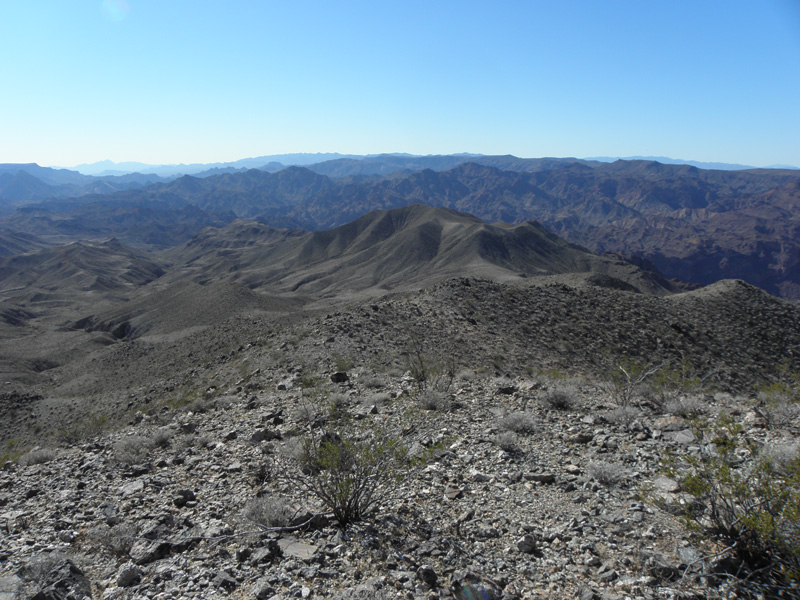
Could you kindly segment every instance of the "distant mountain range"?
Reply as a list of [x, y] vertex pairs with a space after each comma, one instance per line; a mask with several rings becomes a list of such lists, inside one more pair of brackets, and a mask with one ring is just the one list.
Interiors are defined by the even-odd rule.
[[[660, 156], [628, 156], [626, 157], [595, 157], [587, 158], [587, 160], [606, 162], [613, 162], [617, 160], [637, 160], [656, 161], [665, 164], [680, 164], [694, 166], [703, 169], [728, 170], [736, 170], [751, 169], [758, 168], [751, 165], [745, 165], [733, 163], [712, 162], [708, 162], [680, 159], [676, 159]], [[763, 168], [774, 169], [791, 169], [795, 170], [800, 169], [800, 167], [776, 164], [764, 166]]]
[[[402, 153], [396, 153], [373, 155], [351, 155], [335, 153], [295, 153], [258, 156], [227, 162], [183, 164], [150, 164], [138, 162], [124, 162], [118, 163], [108, 160], [74, 166], [71, 169], [85, 175], [100, 176], [118, 176], [132, 173], [153, 174], [163, 177], [171, 177], [187, 174], [195, 175], [207, 172], [234, 171], [255, 168], [261, 169], [272, 163], [284, 166], [306, 166], [335, 161], [362, 161], [366, 163], [381, 163], [383, 169], [428, 168], [434, 168], [433, 163], [446, 164], [448, 168], [466, 160], [482, 158], [486, 155], [467, 153], [448, 155], [414, 155]], [[730, 170], [753, 169], [757, 166], [717, 162], [705, 162], [672, 158], [660, 156], [641, 156], [611, 157], [602, 157], [589, 157], [582, 160], [593, 162], [613, 162], [617, 160], [639, 160], [656, 161], [665, 164], [683, 164], [705, 169]], [[795, 166], [783, 165], [770, 165], [763, 168], [790, 169], [799, 169]], [[329, 165], [319, 172], [330, 175], [335, 165]]]
[[651, 262], [667, 276], [703, 285], [724, 278], [741, 278], [776, 295], [800, 301], [800, 171], [787, 169], [714, 170], [642, 160], [606, 162], [567, 158], [522, 159], [512, 156], [437, 156], [383, 155], [366, 157], [340, 157], [303, 167], [267, 163], [262, 169], [234, 170], [230, 167], [167, 179], [154, 175], [132, 175], [95, 178], [71, 171], [43, 168], [36, 165], [0, 165], [0, 207], [6, 214], [0, 221], [0, 257], [70, 241], [115, 236], [127, 244], [165, 248], [183, 243], [207, 226], [220, 227], [237, 219], [253, 219], [274, 228], [314, 231], [341, 226], [375, 210], [421, 204], [469, 213], [484, 221], [517, 224], [535, 220], [558, 235], [594, 251], [638, 256]]

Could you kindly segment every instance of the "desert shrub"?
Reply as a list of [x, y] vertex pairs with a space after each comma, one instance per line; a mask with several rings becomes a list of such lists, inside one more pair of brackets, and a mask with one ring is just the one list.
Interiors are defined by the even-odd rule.
[[760, 410], [770, 428], [782, 428], [797, 420], [800, 415], [800, 404], [792, 400], [783, 393], [765, 392], [763, 391], [758, 394], [758, 401], [760, 406]]
[[429, 389], [444, 393], [448, 392], [455, 378], [457, 367], [454, 357], [449, 356], [445, 359], [439, 359], [425, 353], [420, 340], [412, 336], [405, 351], [401, 355], [407, 371], [415, 382], [420, 392]]
[[389, 402], [392, 398], [391, 394], [384, 392], [377, 392], [368, 395], [364, 400], [364, 404], [369, 406], [376, 405], [380, 406], [385, 404]]
[[384, 386], [384, 380], [380, 377], [376, 375], [367, 375], [359, 379], [359, 382], [367, 388], [374, 389], [380, 388]]
[[493, 438], [493, 442], [504, 451], [511, 453], [515, 453], [520, 451], [517, 435], [509, 430], [498, 434]]
[[456, 375], [456, 379], [460, 381], [467, 382], [471, 382], [475, 380], [477, 376], [474, 370], [470, 369], [461, 369]]
[[451, 406], [449, 399], [445, 393], [432, 389], [424, 389], [417, 395], [416, 399], [418, 403], [423, 409], [431, 411], [447, 411]]
[[36, 449], [38, 450], [33, 450], [21, 456], [18, 460], [18, 464], [25, 466], [47, 463], [55, 459], [57, 455], [56, 451], [52, 449]]
[[289, 525], [293, 515], [286, 498], [275, 497], [271, 496], [255, 497], [248, 501], [242, 511], [242, 516], [249, 521], [261, 526], [269, 528], [278, 527], [284, 527]]
[[347, 417], [350, 402], [347, 395], [339, 393], [334, 393], [328, 399], [328, 420], [339, 420]]
[[630, 406], [623, 406], [611, 410], [606, 413], [605, 417], [609, 422], [627, 427], [631, 425], [636, 420], [641, 417], [642, 411], [636, 407]]
[[90, 529], [86, 535], [87, 542], [91, 545], [99, 548], [111, 555], [119, 557], [127, 557], [135, 541], [138, 534], [138, 527], [133, 523], [127, 523], [123, 522], [110, 527], [105, 524], [98, 525]]
[[169, 446], [173, 435], [173, 431], [167, 428], [159, 428], [154, 431], [150, 438], [151, 443], [154, 447], [165, 448]]
[[499, 421], [498, 426], [502, 429], [519, 434], [534, 434], [538, 429], [535, 417], [530, 412], [513, 412], [505, 416]]
[[552, 409], [565, 411], [571, 409], [575, 406], [577, 393], [574, 388], [558, 386], [550, 389], [543, 397], [544, 404]]
[[314, 389], [322, 382], [322, 378], [318, 375], [314, 373], [304, 373], [298, 378], [297, 382], [300, 388], [305, 389]]
[[332, 356], [336, 372], [347, 372], [355, 366], [355, 361], [350, 357], [345, 356], [337, 353], [334, 353]]
[[407, 449], [400, 439], [377, 430], [329, 429], [320, 435], [303, 437], [293, 449], [292, 465], [281, 472], [280, 477], [301, 493], [315, 498], [328, 508], [341, 526], [368, 518], [384, 502], [393, 496], [409, 462]]
[[723, 414], [714, 423], [699, 426], [698, 434], [712, 441], [704, 449], [702, 455], [685, 457], [682, 463], [670, 467], [677, 473], [681, 490], [694, 500], [674, 507], [681, 511], [691, 529], [719, 544], [723, 549], [723, 560], [718, 561], [717, 569], [727, 578], [727, 586], [740, 597], [798, 597], [797, 591], [800, 584], [800, 458], [796, 446], [766, 447], [759, 451], [749, 439], [741, 434], [742, 427]]
[[624, 467], [618, 463], [614, 463], [598, 461], [592, 461], [587, 466], [587, 474], [594, 480], [607, 487], [612, 487], [620, 483], [626, 475]]
[[[657, 396], [661, 404], [677, 401], [687, 396], [699, 394], [703, 389], [705, 380], [709, 374], [704, 377], [698, 376], [694, 367], [690, 361], [684, 358], [678, 364], [663, 364], [650, 375], [646, 375], [645, 379], [650, 378], [650, 387]], [[648, 372], [645, 367], [643, 373]]]
[[214, 442], [213, 438], [206, 434], [187, 433], [179, 438], [176, 443], [177, 449], [204, 448], [210, 447]]
[[623, 356], [612, 365], [608, 372], [605, 388], [619, 405], [627, 406], [637, 402], [650, 391], [647, 382], [653, 377], [665, 366], [664, 364], [654, 365], [641, 363]]
[[706, 407], [700, 399], [696, 397], [678, 397], [666, 401], [664, 405], [664, 410], [670, 414], [686, 418], [691, 418], [699, 416], [705, 412]]
[[100, 435], [109, 425], [106, 415], [89, 415], [84, 418], [60, 428], [56, 431], [55, 436], [58, 442], [67, 446], [71, 446]]
[[309, 425], [316, 425], [324, 422], [325, 418], [316, 403], [306, 399], [297, 406], [294, 412], [294, 417], [297, 422]]
[[130, 465], [139, 463], [144, 461], [151, 450], [154, 446], [151, 440], [143, 436], [127, 436], [118, 441], [114, 446], [114, 452], [115, 456], [119, 462]]
[[209, 397], [202, 397], [192, 400], [187, 406], [187, 411], [197, 414], [203, 414], [212, 410], [215, 406], [216, 401], [213, 397], [207, 396]]

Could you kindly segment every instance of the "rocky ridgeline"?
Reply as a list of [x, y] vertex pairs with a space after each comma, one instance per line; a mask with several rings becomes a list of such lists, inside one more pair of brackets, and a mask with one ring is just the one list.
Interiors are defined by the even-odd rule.
[[788, 361], [792, 370], [800, 370], [800, 312], [795, 305], [779, 300], [741, 281], [725, 281], [691, 292], [662, 298], [595, 286], [556, 283], [517, 286], [472, 279], [454, 279], [420, 292], [400, 297], [392, 296], [352, 309], [331, 314], [300, 329], [297, 353], [315, 355], [315, 363], [329, 359], [331, 353], [382, 362], [410, 351], [415, 344], [433, 355], [452, 358], [461, 365], [500, 375], [558, 369], [603, 380], [625, 357], [642, 365], [689, 363], [694, 375], [714, 382], [715, 387], [738, 393], [752, 393], [754, 386], [771, 380], [782, 363]]
[[[661, 461], [668, 450], [678, 456], [697, 455], [708, 440], [698, 439], [688, 419], [653, 405], [619, 407], [609, 393], [581, 380], [559, 381], [522, 377], [506, 379], [463, 372], [447, 391], [419, 392], [410, 376], [352, 367], [349, 372], [311, 381], [300, 368], [264, 367], [254, 374], [260, 384], [255, 392], [240, 384], [179, 411], [166, 406], [135, 415], [131, 423], [118, 432], [68, 448], [34, 451], [0, 470], [0, 598], [215, 598], [518, 598], [710, 598], [721, 581], [711, 575], [713, 549], [689, 534], [676, 519], [650, 501], [657, 497], [679, 498], [677, 482], [663, 475]], [[361, 432], [379, 427], [395, 432], [427, 458], [405, 474], [399, 492], [380, 506], [374, 518], [340, 529], [313, 498], [304, 497], [280, 474], [299, 435], [341, 426], [344, 417]], [[719, 393], [684, 400], [679, 405], [710, 418], [725, 412], [746, 427], [742, 434], [761, 444], [797, 441], [797, 415], [780, 422], [768, 419], [745, 398]], [[288, 521], [278, 526], [257, 525], [256, 507], [291, 506]]]

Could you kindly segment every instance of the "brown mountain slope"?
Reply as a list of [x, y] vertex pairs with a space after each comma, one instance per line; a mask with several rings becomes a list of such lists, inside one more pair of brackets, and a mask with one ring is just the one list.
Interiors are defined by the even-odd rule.
[[115, 240], [111, 239], [103, 242], [76, 242], [62, 246], [0, 259], [0, 295], [15, 295], [23, 291], [28, 294], [38, 291], [59, 293], [63, 290], [98, 291], [122, 290], [127, 287], [143, 285], [161, 276], [164, 272], [160, 265]]
[[613, 276], [649, 293], [670, 293], [672, 284], [652, 273], [647, 273], [621, 260], [598, 256], [564, 241], [534, 222], [517, 225], [488, 224], [470, 215], [421, 205], [412, 205], [403, 208], [370, 213], [350, 223], [330, 230], [306, 233], [286, 232], [248, 223], [236, 223], [220, 230], [208, 230], [184, 246], [165, 255], [174, 266], [166, 281], [186, 279], [203, 282], [213, 278], [238, 282], [255, 289], [317, 295], [352, 294], [356, 292], [382, 293], [386, 290], [415, 289], [452, 276], [475, 276], [500, 280], [547, 274], [574, 272], [593, 272]]

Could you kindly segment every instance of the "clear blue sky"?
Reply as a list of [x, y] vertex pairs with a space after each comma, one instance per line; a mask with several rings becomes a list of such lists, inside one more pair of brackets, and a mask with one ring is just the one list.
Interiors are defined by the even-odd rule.
[[230, 161], [251, 156], [295, 152], [442, 154], [460, 152], [538, 156], [656, 155], [757, 165], [800, 164], [800, 0], [639, 0], [531, 1], [261, 0], [0, 0], [0, 161], [68, 166], [101, 160], [179, 163]]

